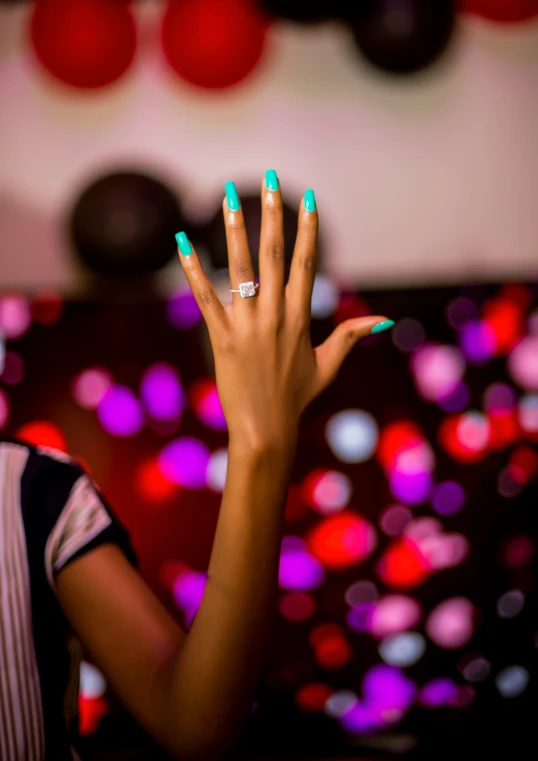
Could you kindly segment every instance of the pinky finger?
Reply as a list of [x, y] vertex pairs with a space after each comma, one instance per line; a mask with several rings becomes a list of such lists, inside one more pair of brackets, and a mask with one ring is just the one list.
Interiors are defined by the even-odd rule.
[[224, 309], [210, 281], [204, 271], [198, 257], [185, 232], [180, 232], [175, 235], [178, 247], [179, 257], [195, 299], [209, 328], [216, 327], [216, 323], [224, 320], [225, 314]]

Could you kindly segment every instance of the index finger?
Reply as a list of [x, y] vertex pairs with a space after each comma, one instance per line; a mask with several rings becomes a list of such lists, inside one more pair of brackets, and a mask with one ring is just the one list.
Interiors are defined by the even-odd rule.
[[214, 327], [217, 322], [224, 320], [225, 316], [224, 308], [219, 299], [213, 286], [205, 273], [194, 249], [185, 232], [180, 232], [175, 235], [178, 246], [179, 257], [188, 281], [196, 301], [209, 328]]

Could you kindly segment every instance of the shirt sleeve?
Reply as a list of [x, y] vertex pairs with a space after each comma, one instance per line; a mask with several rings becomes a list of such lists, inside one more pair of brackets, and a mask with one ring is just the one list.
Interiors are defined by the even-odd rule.
[[64, 491], [67, 499], [61, 501], [56, 510], [56, 516], [45, 545], [44, 558], [46, 575], [50, 586], [54, 589], [56, 573], [78, 557], [103, 544], [110, 543], [117, 545], [133, 565], [137, 566], [137, 559], [126, 529], [116, 516], [95, 483], [85, 471], [73, 462], [65, 464], [65, 470], [61, 471], [69, 481], [65, 485]]

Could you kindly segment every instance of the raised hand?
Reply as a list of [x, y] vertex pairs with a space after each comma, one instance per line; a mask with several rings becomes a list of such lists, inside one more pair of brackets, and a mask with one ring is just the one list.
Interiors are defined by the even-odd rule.
[[[385, 316], [366, 316], [347, 320], [339, 325], [321, 345], [312, 348], [310, 336], [311, 301], [317, 258], [318, 214], [313, 190], [307, 190], [301, 202], [296, 240], [288, 283], [284, 283], [284, 244], [282, 198], [276, 172], [268, 170], [261, 188], [262, 215], [259, 259], [260, 279], [259, 288], [243, 287], [249, 295], [234, 292], [232, 304], [222, 305], [185, 233], [181, 232], [176, 236], [184, 270], [207, 325], [214, 355], [218, 393], [226, 419], [231, 441], [241, 438], [253, 446], [267, 446], [288, 436], [294, 437], [301, 414], [307, 405], [334, 380], [345, 357], [360, 338], [391, 327], [394, 323]], [[241, 283], [254, 283], [254, 273], [240, 201], [233, 182], [227, 182], [223, 205], [231, 286], [237, 292]]]

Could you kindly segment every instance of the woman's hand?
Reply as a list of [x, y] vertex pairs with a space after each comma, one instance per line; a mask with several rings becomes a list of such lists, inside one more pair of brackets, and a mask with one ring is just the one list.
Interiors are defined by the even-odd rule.
[[[300, 416], [305, 408], [335, 377], [345, 357], [359, 339], [371, 333], [374, 326], [378, 326], [376, 332], [392, 326], [393, 322], [382, 316], [370, 316], [351, 319], [341, 323], [321, 345], [313, 348], [310, 339], [311, 299], [317, 260], [318, 215], [313, 190], [306, 190], [299, 213], [298, 229], [288, 283], [284, 284], [284, 244], [282, 200], [276, 173], [270, 169], [261, 185], [262, 216], [259, 258], [260, 284], [255, 296], [243, 298], [239, 293], [233, 293], [233, 302], [225, 307], [221, 304], [184, 232], [177, 235], [181, 261], [194, 295], [206, 321], [215, 361], [217, 388], [227, 423], [231, 441], [246, 441], [249, 446], [266, 447], [295, 436]], [[243, 216], [234, 183], [226, 183], [226, 195], [223, 205], [231, 283], [232, 289], [239, 289], [239, 284], [255, 280]]]

